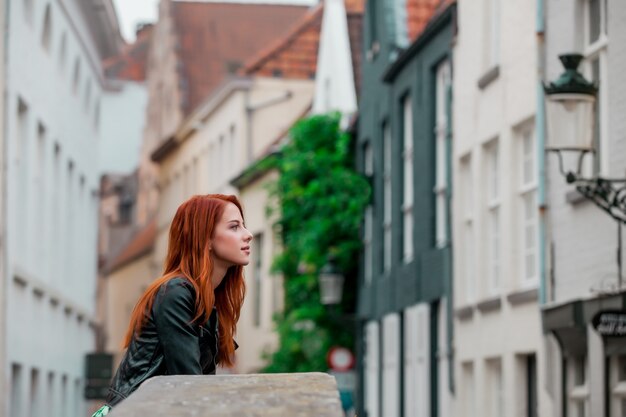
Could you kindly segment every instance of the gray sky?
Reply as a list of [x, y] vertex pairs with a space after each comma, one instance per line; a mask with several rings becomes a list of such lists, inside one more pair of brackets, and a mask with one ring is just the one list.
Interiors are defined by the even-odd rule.
[[147, 22], [154, 22], [157, 17], [158, 0], [113, 0], [115, 5], [121, 31], [123, 36], [127, 41], [132, 42], [135, 38], [135, 28], [138, 23]]

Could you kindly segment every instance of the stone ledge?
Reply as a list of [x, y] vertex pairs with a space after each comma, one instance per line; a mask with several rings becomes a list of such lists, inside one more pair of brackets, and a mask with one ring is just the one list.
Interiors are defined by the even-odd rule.
[[536, 302], [538, 299], [538, 288], [531, 288], [533, 289], [520, 290], [507, 295], [507, 298], [510, 304], [517, 305], [532, 302]]
[[501, 300], [500, 296], [496, 296], [488, 299], [486, 299], [478, 303], [477, 304], [477, 309], [482, 313], [486, 313], [491, 312], [495, 310], [499, 310], [501, 307]]
[[140, 416], [163, 417], [303, 417], [344, 417], [335, 378], [325, 373], [295, 373], [288, 374], [215, 375], [205, 376], [164, 376], [152, 378], [144, 383], [138, 390], [109, 413], [110, 417], [133, 417]]

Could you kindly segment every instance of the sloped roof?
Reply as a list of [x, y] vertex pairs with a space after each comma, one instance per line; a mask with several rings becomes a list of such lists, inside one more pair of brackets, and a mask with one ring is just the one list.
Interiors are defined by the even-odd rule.
[[148, 253], [153, 249], [157, 234], [156, 219], [154, 219], [143, 228], [137, 231], [130, 240], [129, 242], [107, 266], [106, 269], [108, 274], [124, 266], [142, 256]]
[[407, 24], [409, 40], [409, 43], [413, 43], [422, 32], [438, 8], [445, 0], [407, 0], [406, 6], [407, 8]]
[[272, 41], [286, 32], [290, 26], [309, 10], [306, 6], [231, 3], [176, 1], [171, 3], [171, 12], [176, 38], [181, 92], [183, 99], [183, 114], [188, 115], [230, 74], [234, 74], [247, 58], [254, 55]]
[[323, 12], [323, 3], [320, 3], [294, 24], [287, 34], [272, 43], [247, 62], [242, 72], [246, 75], [251, 75], [271, 77], [279, 77], [293, 79], [309, 79], [314, 78], [317, 65], [317, 61]]
[[110, 79], [133, 81], [144, 81], [146, 78], [146, 69], [148, 57], [148, 52], [152, 35], [153, 25], [147, 25], [137, 33], [137, 37], [134, 43], [124, 45], [120, 54], [104, 60], [103, 64], [105, 76]]

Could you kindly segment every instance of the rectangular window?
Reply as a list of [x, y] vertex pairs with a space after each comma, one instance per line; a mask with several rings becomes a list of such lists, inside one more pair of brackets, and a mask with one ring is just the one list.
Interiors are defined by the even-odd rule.
[[505, 415], [504, 411], [503, 394], [503, 381], [501, 359], [491, 359], [486, 362], [486, 386], [487, 396], [486, 400], [487, 414], [488, 417], [500, 417]]
[[467, 362], [462, 364], [462, 372], [461, 376], [462, 380], [462, 385], [459, 387], [462, 391], [461, 398], [465, 417], [477, 417], [476, 408], [476, 393], [475, 386], [474, 367], [472, 362]]
[[54, 372], [48, 372], [47, 380], [46, 401], [45, 403], [47, 408], [51, 410], [55, 410], [56, 408], [55, 385], [55, 381]]
[[426, 303], [407, 308], [404, 312], [404, 365], [403, 369], [404, 381], [404, 414], [408, 416], [425, 416], [430, 415], [430, 354], [429, 307]]
[[483, 26], [484, 36], [484, 70], [488, 70], [498, 65], [499, 61], [500, 35], [500, 0], [484, 0], [484, 22]]
[[382, 413], [384, 417], [400, 417], [400, 344], [400, 319], [399, 315], [394, 313], [388, 315], [383, 318], [383, 337], [382, 341], [383, 345], [383, 390]]
[[584, 53], [585, 59], [583, 67], [583, 72], [586, 78], [597, 83], [602, 83], [602, 88], [599, 89], [595, 105], [594, 144], [597, 152], [587, 158], [585, 168], [587, 176], [598, 175], [608, 175], [609, 150], [608, 135], [608, 114], [605, 110], [608, 104], [609, 79], [608, 68], [608, 27], [607, 23], [608, 9], [607, 0], [584, 0], [583, 14], [584, 22]]
[[35, 185], [34, 206], [37, 211], [36, 217], [37, 227], [37, 232], [38, 238], [34, 239], [36, 246], [37, 259], [45, 259], [44, 254], [45, 235], [47, 226], [45, 221], [47, 214], [47, 203], [45, 198], [46, 194], [46, 169], [47, 161], [45, 149], [46, 145], [46, 128], [41, 124], [38, 125], [36, 157], [35, 170]]
[[28, 252], [28, 213], [30, 188], [28, 179], [29, 173], [29, 150], [30, 146], [29, 133], [29, 110], [27, 105], [20, 99], [18, 102], [16, 130], [15, 153], [15, 158], [17, 169], [17, 179], [16, 183], [17, 195], [17, 223], [19, 230], [24, 231], [17, 234], [19, 251], [17, 256], [22, 256]]
[[261, 326], [262, 320], [262, 288], [263, 266], [263, 247], [264, 243], [263, 238], [263, 234], [257, 234], [253, 240], [254, 250], [252, 251], [253, 255], [253, 295], [254, 305], [253, 309], [254, 313], [254, 325], [257, 327]]
[[[364, 251], [364, 280], [366, 285], [372, 282], [373, 275], [373, 208], [370, 203], [365, 210], [363, 241]], [[373, 164], [373, 154], [371, 145], [369, 141], [367, 141], [364, 146], [363, 152], [364, 162], [364, 173], [367, 177], [372, 178], [374, 173]]]
[[473, 176], [471, 164], [471, 157], [468, 155], [462, 159], [460, 168], [462, 189], [461, 189], [463, 205], [463, 253], [462, 257], [463, 261], [463, 266], [465, 301], [469, 303], [473, 302], [476, 296], [475, 253], [474, 246], [475, 244], [474, 239], [473, 182]]
[[388, 123], [384, 123], [383, 128], [383, 159], [384, 163], [383, 172], [384, 207], [383, 212], [383, 271], [386, 272], [391, 269], [392, 253], [391, 249], [392, 225], [392, 193], [391, 172], [392, 156], [391, 158], [392, 146], [391, 130]]
[[493, 139], [485, 148], [486, 164], [486, 177], [487, 199], [486, 203], [487, 211], [487, 256], [488, 286], [490, 294], [494, 295], [498, 293], [500, 286], [500, 247], [501, 243], [500, 234], [500, 180], [501, 176], [500, 171], [500, 165], [499, 144], [497, 139]]
[[447, 194], [448, 172], [447, 154], [448, 116], [448, 91], [450, 87], [450, 67], [447, 60], [438, 66], [436, 77], [436, 120], [435, 124], [436, 144], [436, 180], [434, 189], [436, 202], [436, 246], [440, 248], [445, 247], [448, 243], [448, 209]]
[[12, 364], [11, 369], [11, 380], [10, 413], [11, 417], [23, 417], [23, 381], [22, 366], [18, 364]]
[[30, 391], [30, 416], [36, 416], [40, 415], [42, 405], [41, 402], [41, 396], [40, 385], [39, 370], [34, 368], [31, 370]]
[[519, 168], [519, 175], [520, 181], [519, 190], [521, 213], [521, 221], [522, 251], [521, 255], [522, 265], [522, 286], [528, 286], [537, 285], [539, 272], [538, 269], [538, 226], [537, 185], [536, 143], [534, 135], [534, 128], [533, 124], [529, 124], [517, 130], [516, 134], [518, 138], [518, 149], [520, 150], [521, 160]]
[[402, 101], [403, 114], [402, 121], [403, 143], [403, 204], [402, 208], [403, 216], [403, 259], [406, 264], [413, 260], [413, 219], [414, 189], [413, 178], [414, 174], [413, 155], [413, 120], [411, 96], [407, 95]]
[[563, 388], [568, 393], [567, 412], [567, 417], [584, 417], [589, 415], [588, 412], [589, 388], [587, 382], [586, 357], [571, 357], [566, 360], [567, 371], [567, 386]]
[[534, 354], [526, 356], [526, 417], [538, 417], [538, 396], [537, 373], [537, 369], [536, 356]]
[[380, 341], [379, 332], [379, 324], [375, 321], [371, 321], [366, 325], [365, 332], [365, 388], [365, 407], [368, 417], [379, 417], [379, 406], [380, 408], [379, 395], [380, 368], [379, 364], [380, 356], [379, 345]]

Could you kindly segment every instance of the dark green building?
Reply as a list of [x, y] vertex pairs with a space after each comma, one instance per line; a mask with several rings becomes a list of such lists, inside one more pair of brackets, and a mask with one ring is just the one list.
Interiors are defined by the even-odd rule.
[[452, 262], [450, 225], [451, 151], [452, 44], [455, 36], [456, 3], [447, 0], [433, 6], [433, 1], [391, 2], [367, 0], [363, 31], [364, 47], [357, 142], [357, 161], [360, 171], [371, 177], [373, 188], [372, 204], [367, 210], [363, 233], [364, 248], [361, 263], [358, 294], [358, 333], [359, 395], [357, 415], [370, 417], [450, 416], [448, 408], [453, 385], [451, 346], [452, 340], [452, 320], [450, 311]]

